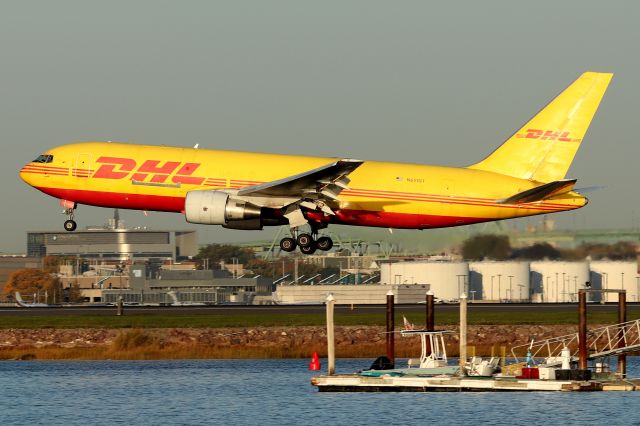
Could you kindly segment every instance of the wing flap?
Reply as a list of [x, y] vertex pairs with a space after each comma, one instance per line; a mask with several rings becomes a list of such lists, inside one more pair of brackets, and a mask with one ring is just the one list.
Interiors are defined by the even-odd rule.
[[302, 198], [309, 194], [318, 194], [334, 201], [341, 191], [346, 188], [349, 181], [347, 175], [351, 173], [364, 162], [360, 160], [348, 159], [342, 159], [315, 169], [281, 179], [240, 189], [236, 195], [241, 196], [278, 197], [298, 197]]

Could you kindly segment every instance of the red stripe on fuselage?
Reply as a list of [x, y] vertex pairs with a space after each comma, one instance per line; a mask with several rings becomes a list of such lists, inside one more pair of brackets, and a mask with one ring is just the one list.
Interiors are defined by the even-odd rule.
[[184, 209], [184, 197], [131, 194], [111, 192], [107, 192], [58, 188], [36, 187], [39, 190], [51, 196], [62, 199], [71, 200], [77, 203], [102, 207], [121, 208], [139, 210], [161, 211], [181, 213]]
[[[60, 199], [71, 200], [77, 203], [102, 207], [171, 212], [179, 213], [183, 212], [185, 199], [181, 197], [131, 194], [56, 188], [36, 187], [41, 191], [49, 195]], [[456, 226], [495, 220], [495, 218], [481, 218], [425, 215], [343, 209], [336, 211], [336, 215], [328, 218], [330, 223], [361, 226], [418, 229]], [[318, 214], [313, 212], [308, 214], [310, 219], [321, 219]], [[321, 220], [327, 220], [326, 216]]]

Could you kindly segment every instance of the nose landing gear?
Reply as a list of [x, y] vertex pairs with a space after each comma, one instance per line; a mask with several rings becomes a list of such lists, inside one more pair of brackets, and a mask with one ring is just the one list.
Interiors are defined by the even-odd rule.
[[65, 200], [61, 200], [60, 204], [64, 208], [63, 213], [68, 216], [68, 220], [64, 221], [64, 229], [69, 232], [75, 231], [77, 227], [77, 223], [74, 220], [74, 213], [76, 208], [76, 204], [77, 203]]
[[67, 231], [72, 232], [77, 228], [77, 224], [74, 220], [70, 219], [64, 222], [64, 229]]

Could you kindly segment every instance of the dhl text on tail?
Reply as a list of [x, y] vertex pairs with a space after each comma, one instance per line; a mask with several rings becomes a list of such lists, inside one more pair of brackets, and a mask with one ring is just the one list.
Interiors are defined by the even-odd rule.
[[333, 243], [329, 237], [317, 234], [330, 224], [378, 227], [420, 229], [448, 227], [577, 209], [586, 205], [588, 199], [573, 190], [576, 181], [565, 176], [612, 77], [609, 73], [586, 72], [486, 158], [476, 164], [461, 168], [347, 159], [268, 154], [102, 142], [75, 143], [50, 149], [22, 168], [19, 175], [29, 185], [59, 200], [69, 217], [64, 226], [69, 231], [75, 230], [74, 211], [79, 204], [107, 207], [184, 213], [189, 223], [214, 224], [235, 229], [258, 229], [272, 225], [290, 225], [292, 237], [282, 238], [280, 245], [283, 250], [292, 251], [299, 247], [305, 253], [330, 249]]

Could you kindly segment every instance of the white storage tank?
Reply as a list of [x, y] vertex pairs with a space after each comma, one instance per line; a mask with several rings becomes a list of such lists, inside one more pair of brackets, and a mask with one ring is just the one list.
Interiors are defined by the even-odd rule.
[[530, 301], [530, 276], [529, 263], [521, 261], [506, 261], [502, 262], [492, 261], [485, 261], [481, 262], [473, 262], [469, 263], [470, 285], [470, 299], [491, 301], [526, 302]]
[[451, 300], [457, 300], [463, 291], [468, 291], [468, 278], [469, 270], [468, 263], [464, 262], [445, 262], [423, 261], [407, 261], [403, 262], [381, 263], [381, 284], [388, 284], [396, 285], [405, 284], [428, 284], [433, 292], [436, 298]]
[[[570, 262], [568, 261], [539, 261], [530, 263], [531, 276], [532, 300], [537, 302], [562, 303], [577, 302], [578, 296], [577, 297], [578, 290], [585, 288], [585, 283], [590, 280], [589, 262], [585, 261]], [[587, 300], [595, 300], [593, 295], [589, 295]]]
[[[591, 261], [591, 278], [592, 288], [597, 289], [622, 289], [627, 291], [626, 300], [629, 302], [638, 302], [640, 294], [640, 274], [638, 274], [638, 263], [635, 261]], [[607, 302], [618, 302], [618, 293], [603, 293], [603, 300]]]

